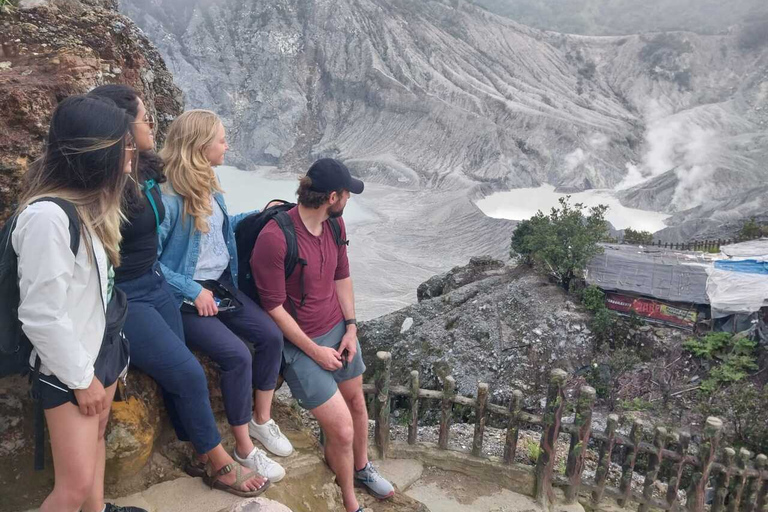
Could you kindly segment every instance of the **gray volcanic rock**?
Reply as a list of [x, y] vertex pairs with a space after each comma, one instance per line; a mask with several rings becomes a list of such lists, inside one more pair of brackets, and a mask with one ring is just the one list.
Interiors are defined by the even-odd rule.
[[[318, 156], [339, 157], [364, 179], [405, 189], [462, 190], [473, 199], [496, 190], [549, 183], [564, 191], [632, 186], [652, 179], [624, 199], [627, 204], [678, 212], [749, 190], [764, 182], [768, 113], [768, 43], [760, 38], [761, 25], [750, 28], [757, 36], [747, 40], [739, 27], [726, 34], [708, 36], [682, 32], [615, 37], [575, 36], [535, 30], [462, 1], [358, 0], [124, 0], [120, 5], [155, 42], [185, 92], [187, 106], [214, 109], [224, 118], [232, 148], [230, 163], [246, 168], [263, 163], [296, 171]], [[654, 178], [674, 169], [661, 188]]]
[[441, 389], [441, 378], [451, 374], [457, 381], [458, 392], [466, 396], [475, 394], [478, 382], [487, 382], [495, 399], [506, 399], [513, 388], [523, 390], [526, 396], [538, 396], [546, 387], [548, 371], [556, 366], [572, 372], [589, 362], [592, 337], [587, 327], [588, 315], [559, 288], [526, 268], [508, 266], [483, 258], [474, 260], [467, 266], [454, 269], [442, 278], [455, 283], [455, 276], [461, 276], [459, 287], [361, 325], [359, 334], [365, 360], [372, 363], [378, 350], [392, 351], [392, 382], [405, 383], [411, 370], [420, 370], [422, 388]]
[[720, 201], [708, 201], [706, 204], [690, 210], [678, 213], [667, 220], [668, 227], [654, 234], [654, 238], [666, 242], [676, 242], [682, 240], [725, 239], [735, 237], [744, 223], [745, 219], [753, 218], [760, 223], [768, 223], [768, 186], [762, 186]]

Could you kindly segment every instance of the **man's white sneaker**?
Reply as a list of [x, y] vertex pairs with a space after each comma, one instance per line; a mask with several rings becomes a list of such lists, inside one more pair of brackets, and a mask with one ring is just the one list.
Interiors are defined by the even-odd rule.
[[238, 463], [255, 471], [260, 475], [267, 478], [273, 483], [279, 482], [285, 475], [285, 469], [279, 464], [269, 458], [264, 451], [256, 447], [250, 453], [246, 458], [240, 458], [235, 449], [234, 458]]
[[293, 448], [291, 443], [280, 430], [279, 426], [271, 419], [263, 425], [259, 425], [252, 419], [249, 423], [249, 431], [250, 437], [259, 441], [268, 451], [277, 456], [286, 457], [293, 453]]

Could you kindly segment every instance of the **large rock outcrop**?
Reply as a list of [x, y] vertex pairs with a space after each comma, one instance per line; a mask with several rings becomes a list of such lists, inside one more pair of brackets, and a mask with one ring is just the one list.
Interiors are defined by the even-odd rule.
[[360, 337], [365, 361], [372, 365], [377, 351], [386, 350], [392, 353], [392, 383], [406, 384], [410, 371], [417, 369], [421, 375], [421, 387], [429, 389], [442, 389], [442, 376], [451, 375], [456, 379], [459, 393], [469, 397], [475, 395], [478, 382], [489, 383], [492, 395], [499, 401], [508, 398], [512, 389], [521, 389], [534, 407], [547, 386], [546, 378], [551, 368], [557, 367], [572, 371], [588, 363], [591, 356], [592, 337], [587, 327], [588, 315], [560, 288], [526, 268], [509, 266], [486, 258], [474, 258], [468, 266], [455, 268], [448, 273], [431, 279], [419, 287], [420, 302], [361, 325]]
[[58, 102], [69, 95], [85, 93], [96, 86], [108, 83], [123, 83], [133, 86], [142, 96], [149, 110], [159, 121], [158, 138], [161, 142], [167, 124], [183, 110], [182, 96], [158, 52], [131, 20], [117, 12], [114, 0], [90, 0], [86, 2], [75, 0], [24, 0], [15, 8], [5, 8], [0, 14], [0, 221], [4, 220], [15, 204], [20, 178], [27, 167], [40, 153], [52, 112]]

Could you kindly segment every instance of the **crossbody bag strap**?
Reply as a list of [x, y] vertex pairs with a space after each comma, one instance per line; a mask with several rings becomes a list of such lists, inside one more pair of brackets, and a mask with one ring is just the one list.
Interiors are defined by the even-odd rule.
[[159, 212], [154, 198], [151, 191], [158, 185], [154, 179], [149, 179], [145, 181], [143, 189], [151, 206], [154, 213], [155, 218], [156, 222], [156, 228], [159, 232], [160, 223], [159, 216]]

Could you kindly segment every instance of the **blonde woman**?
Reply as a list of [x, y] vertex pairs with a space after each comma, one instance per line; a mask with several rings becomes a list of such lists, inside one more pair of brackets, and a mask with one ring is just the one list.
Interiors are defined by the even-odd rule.
[[[222, 123], [212, 111], [191, 110], [178, 117], [170, 126], [165, 145], [160, 154], [164, 161], [167, 180], [163, 196], [165, 217], [160, 227], [159, 261], [181, 310], [186, 342], [190, 348], [203, 352], [217, 363], [221, 371], [221, 387], [226, 413], [236, 441], [234, 459], [275, 483], [285, 476], [284, 469], [253, 444], [252, 437], [258, 440], [271, 452], [280, 456], [289, 456], [294, 449], [271, 417], [271, 404], [282, 358], [283, 336], [271, 318], [256, 304], [237, 289], [237, 254], [234, 231], [239, 220], [250, 213], [230, 217], [213, 166], [221, 165], [228, 148]], [[212, 485], [217, 485], [223, 470], [215, 464], [208, 464], [204, 478]], [[252, 344], [256, 353], [254, 358], [242, 340]]]
[[19, 295], [18, 316], [24, 333], [33, 346], [30, 361], [37, 377], [33, 390], [43, 409], [50, 436], [55, 476], [54, 487], [39, 509], [43, 512], [147, 512], [135, 507], [119, 507], [103, 502], [105, 459], [104, 434], [118, 378], [128, 369], [128, 345], [121, 332], [125, 309], [125, 296], [113, 288], [113, 266], [119, 265], [120, 226], [122, 217], [120, 207], [124, 184], [133, 167], [135, 149], [129, 129], [130, 121], [123, 111], [110, 104], [76, 95], [61, 102], [52, 117], [45, 153], [28, 171], [23, 195], [11, 236], [12, 245], [18, 260]]

